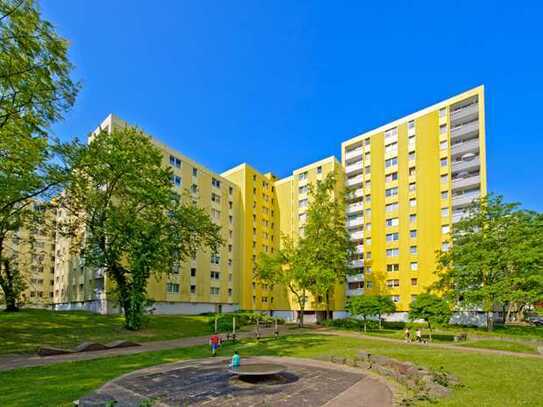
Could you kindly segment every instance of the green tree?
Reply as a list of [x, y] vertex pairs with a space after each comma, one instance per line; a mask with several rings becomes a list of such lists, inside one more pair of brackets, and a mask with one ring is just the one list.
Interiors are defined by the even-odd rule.
[[542, 280], [541, 275], [543, 264], [543, 237], [541, 233], [542, 219], [540, 214], [518, 210], [519, 205], [515, 203], [505, 203], [501, 196], [489, 196], [473, 202], [467, 210], [466, 217], [454, 225], [451, 236], [453, 245], [449, 251], [438, 252], [438, 280], [433, 287], [442, 292], [461, 307], [481, 307], [486, 314], [488, 331], [493, 329], [493, 313], [496, 307], [507, 303], [511, 308], [518, 305], [522, 307], [543, 298]]
[[376, 308], [378, 319], [379, 325], [379, 329], [382, 329], [382, 315], [392, 313], [396, 311], [396, 307], [390, 296], [380, 295], [375, 296], [377, 309]]
[[294, 296], [299, 307], [298, 318], [298, 323], [300, 327], [304, 327], [304, 313], [310, 288], [313, 283], [311, 276], [306, 272], [307, 266], [307, 261], [304, 257], [299, 247], [292, 239], [287, 236], [283, 236], [280, 249], [273, 254], [261, 253], [258, 259], [254, 274], [257, 281], [263, 284], [267, 284], [272, 288], [278, 286], [286, 287], [290, 293]]
[[72, 238], [75, 247], [82, 246], [81, 254], [87, 266], [103, 269], [107, 277], [111, 278], [115, 284], [114, 290], [124, 313], [126, 329], [137, 330], [142, 326], [144, 310], [147, 298], [146, 286], [150, 275], [158, 276], [171, 274], [186, 258], [195, 256], [199, 249], [204, 248], [211, 254], [217, 252], [221, 244], [220, 227], [213, 222], [204, 210], [193, 205], [191, 199], [186, 199], [175, 192], [171, 185], [172, 169], [162, 165], [162, 153], [145, 134], [135, 128], [125, 127], [96, 135], [85, 149], [73, 157], [74, 177], [61, 201], [61, 208], [68, 213], [61, 225], [63, 232]]
[[330, 173], [321, 181], [317, 181], [316, 185], [310, 185], [309, 198], [309, 206], [307, 212], [307, 219], [304, 229], [303, 237], [299, 241], [299, 246], [307, 265], [306, 272], [314, 279], [310, 289], [315, 298], [321, 297], [325, 301], [327, 318], [330, 313], [330, 300], [335, 286], [339, 283], [344, 283], [348, 274], [352, 273], [349, 263], [354, 251], [354, 245], [347, 230], [345, 220], [345, 196], [338, 192], [338, 181], [334, 173]]
[[3, 293], [7, 311], [15, 311], [19, 308], [20, 295], [24, 287], [24, 280], [20, 269], [14, 266], [10, 258], [3, 256], [11, 236], [20, 228], [35, 220], [31, 208], [35, 201], [47, 201], [59, 191], [69, 171], [63, 164], [62, 157], [63, 150], [71, 146], [61, 146], [50, 141], [46, 136], [48, 126], [61, 119], [74, 102], [79, 87], [69, 78], [72, 67], [67, 58], [67, 42], [58, 36], [49, 22], [42, 20], [34, 2], [29, 0], [12, 1], [4, 0], [0, 2], [0, 287]]
[[360, 296], [354, 296], [349, 298], [346, 308], [350, 312], [353, 317], [360, 316], [363, 318], [364, 333], [367, 331], [367, 319], [373, 317], [378, 316], [381, 310], [381, 304], [377, 296], [362, 295]]
[[412, 321], [419, 319], [421, 319], [427, 322], [430, 333], [430, 341], [432, 338], [432, 324], [444, 324], [449, 322], [452, 313], [448, 302], [444, 299], [438, 296], [428, 293], [423, 293], [418, 295], [410, 305], [409, 318]]

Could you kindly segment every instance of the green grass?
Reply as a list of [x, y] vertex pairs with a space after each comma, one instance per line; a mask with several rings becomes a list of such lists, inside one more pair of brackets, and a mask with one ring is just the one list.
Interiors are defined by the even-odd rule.
[[[258, 343], [254, 341], [245, 341], [237, 345], [227, 345], [221, 353], [230, 356], [234, 349], [239, 350], [242, 358], [251, 355], [276, 355], [314, 358], [329, 355], [352, 357], [360, 350], [413, 362], [419, 365], [437, 369], [441, 367], [459, 378], [463, 386], [455, 389], [450, 397], [441, 400], [435, 405], [444, 406], [480, 406], [505, 407], [541, 405], [543, 395], [537, 384], [543, 376], [543, 363], [541, 359], [471, 353], [385, 342], [367, 338], [339, 337], [324, 335], [309, 334], [282, 337], [278, 339], [266, 339]], [[35, 406], [40, 405], [69, 406], [72, 401], [120, 375], [143, 367], [185, 359], [210, 356], [206, 346], [196, 347], [86, 361], [65, 363], [42, 367], [20, 369], [1, 373], [0, 390], [3, 406]]]
[[209, 332], [208, 317], [202, 316], [148, 316], [144, 329], [136, 332], [123, 329], [123, 316], [107, 315], [100, 315], [81, 311], [61, 312], [53, 312], [45, 310], [22, 310], [15, 313], [0, 312], [0, 354], [34, 352], [39, 345], [47, 345], [70, 348], [84, 341], [94, 341], [104, 343], [120, 339], [130, 340], [139, 342], [174, 339], [184, 337], [207, 335]]
[[490, 349], [507, 351], [512, 352], [534, 353], [537, 354], [538, 352], [536, 346], [530, 344], [514, 341], [496, 340], [488, 339], [483, 339], [469, 342], [458, 345], [463, 347], [478, 348]]

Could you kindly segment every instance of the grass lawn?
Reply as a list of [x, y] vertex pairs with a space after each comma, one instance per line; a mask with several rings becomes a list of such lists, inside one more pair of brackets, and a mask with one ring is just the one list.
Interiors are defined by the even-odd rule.
[[107, 315], [100, 315], [81, 311], [61, 312], [55, 312], [44, 310], [22, 310], [14, 313], [0, 312], [0, 354], [27, 352], [33, 352], [42, 344], [60, 347], [72, 347], [83, 341], [109, 342], [119, 339], [126, 339], [140, 342], [149, 341], [174, 339], [183, 337], [207, 335], [209, 333], [208, 318], [204, 316], [149, 316], [145, 328], [137, 332], [129, 331], [123, 328], [123, 316]]
[[477, 340], [464, 343], [460, 346], [474, 348], [479, 348], [500, 350], [514, 352], [534, 353], [537, 354], [538, 352], [536, 346], [532, 344], [524, 343], [516, 341], [495, 340], [489, 339], [484, 339], [482, 340]]
[[[437, 369], [441, 367], [459, 378], [463, 386], [454, 390], [450, 398], [439, 400], [438, 406], [480, 406], [505, 407], [542, 405], [543, 391], [537, 384], [543, 376], [543, 360], [537, 359], [468, 353], [424, 347], [418, 347], [375, 340], [312, 334], [281, 337], [277, 339], [265, 339], [260, 342], [246, 341], [236, 345], [227, 345], [221, 353], [230, 356], [234, 349], [239, 350], [242, 358], [251, 355], [279, 355], [311, 358], [332, 355], [352, 357], [361, 349], [403, 360], [409, 360], [420, 365]], [[66, 363], [43, 367], [26, 368], [1, 373], [0, 390], [1, 406], [34, 406], [41, 405], [68, 406], [76, 399], [119, 375], [144, 367], [184, 359], [210, 356], [206, 345], [197, 347], [86, 361]]]

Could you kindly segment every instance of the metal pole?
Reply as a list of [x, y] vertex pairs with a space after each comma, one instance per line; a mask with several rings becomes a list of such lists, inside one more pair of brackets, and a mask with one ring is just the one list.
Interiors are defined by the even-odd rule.
[[218, 317], [219, 316], [215, 315], [215, 335], [218, 331]]

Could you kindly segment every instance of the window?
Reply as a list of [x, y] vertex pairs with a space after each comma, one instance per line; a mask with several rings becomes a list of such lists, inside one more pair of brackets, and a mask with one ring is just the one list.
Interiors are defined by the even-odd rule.
[[301, 199], [303, 200], [299, 200], [299, 206], [300, 208], [304, 208], [308, 206], [308, 199]]
[[167, 283], [166, 288], [168, 293], [179, 293], [179, 284], [175, 283]]
[[365, 216], [369, 217], [370, 215], [371, 217], [371, 208], [367, 208], [366, 210], [365, 208]]
[[389, 242], [394, 241], [398, 241], [399, 239], [399, 233], [395, 232], [396, 233], [392, 233], [386, 234], [386, 241]]
[[392, 301], [395, 303], [399, 303], [400, 301], [400, 296], [398, 295], [395, 295], [391, 296]]
[[392, 187], [394, 188], [389, 188], [385, 190], [385, 197], [390, 197], [398, 195], [398, 187]]
[[170, 165], [177, 167], [175, 168], [180, 168], [181, 166], [181, 160], [176, 157], [175, 157], [172, 155], [170, 155]]
[[389, 279], [391, 280], [387, 280], [387, 286], [388, 288], [399, 287], [399, 279]]
[[261, 302], [263, 303], [267, 303], [268, 301], [268, 297], [264, 296], [261, 297]]
[[416, 155], [415, 152], [409, 152], [408, 156], [408, 160], [411, 161], [415, 160], [416, 159]]
[[417, 286], [418, 282], [418, 279], [416, 278], [412, 278], [411, 281], [411, 285], [413, 286]]
[[299, 173], [298, 178], [300, 181], [308, 179], [307, 178], [307, 172], [304, 172], [300, 174]]
[[414, 182], [410, 183], [409, 184], [409, 192], [415, 192], [416, 190], [416, 183]]
[[450, 246], [449, 242], [443, 242], [441, 246], [441, 250], [445, 252], [449, 250]]
[[367, 252], [365, 257], [368, 261], [369, 260], [372, 258], [372, 254], [371, 252]]
[[448, 148], [448, 144], [447, 140], [445, 140], [440, 142], [440, 149], [442, 150], [446, 150]]
[[386, 256], [389, 257], [394, 257], [399, 256], [399, 249], [397, 248], [389, 248], [391, 249], [386, 249]]
[[297, 216], [299, 216], [299, 222], [305, 222], [306, 220], [307, 215], [304, 211], [304, 213], [301, 213]]
[[210, 274], [210, 278], [213, 280], [219, 280], [220, 278], [220, 273], [216, 271], [211, 271]]
[[444, 234], [448, 234], [450, 232], [450, 228], [449, 225], [443, 225], [441, 228], [442, 233]]
[[193, 168], [192, 170], [192, 174], [195, 178], [198, 174], [198, 170], [197, 168]]
[[448, 159], [446, 158], [441, 158], [440, 162], [440, 166], [442, 167], [446, 167], [448, 164]]
[[220, 256], [219, 256], [216, 254], [212, 254], [211, 257], [211, 263], [214, 264], [218, 264], [216, 265], [220, 264]]
[[385, 143], [389, 143], [397, 140], [398, 131], [397, 128], [393, 128], [386, 131], [385, 130], [384, 137]]
[[416, 121], [412, 120], [408, 122], [408, 129], [412, 129], [415, 128], [415, 122]]
[[369, 165], [367, 165], [364, 170], [366, 175], [370, 175], [371, 171], [371, 166]]
[[232, 195], [233, 191], [233, 187], [230, 186], [229, 189], [229, 194]]
[[416, 167], [410, 167], [409, 170], [409, 176], [415, 176], [416, 174]]
[[444, 184], [448, 183], [448, 174], [443, 174], [445, 175], [441, 175], [440, 180], [441, 183]]
[[173, 175], [171, 181], [172, 179], [172, 184], [179, 187], [179, 185], [180, 187], [182, 182], [181, 177]]
[[365, 183], [365, 188], [367, 189], [371, 188], [371, 180], [367, 180]]
[[317, 169], [317, 174], [322, 174], [322, 166], [318, 166]]
[[386, 219], [385, 223], [387, 227], [399, 226], [399, 219], [397, 218], [388, 218], [390, 219]]
[[446, 217], [449, 216], [449, 208], [441, 208], [441, 215], [442, 217]]
[[439, 111], [439, 117], [442, 118], [446, 117], [446, 108], [441, 108]]
[[409, 217], [409, 222], [411, 223], [415, 223], [416, 221], [416, 214], [410, 214]]
[[190, 273], [191, 277], [196, 277], [196, 268], [191, 268], [191, 269]]
[[416, 238], [417, 236], [417, 231], [415, 230], [410, 230], [410, 238]]
[[387, 168], [395, 166], [398, 164], [398, 160], [397, 157], [393, 157], [395, 158], [392, 158], [385, 160], [385, 168]]
[[389, 144], [385, 146], [385, 154], [392, 153], [394, 153], [398, 151], [398, 145], [395, 141], [394, 143]]
[[366, 283], [366, 287], [369, 289], [373, 287], [373, 282], [371, 280], [367, 280]]
[[386, 175], [385, 180], [385, 182], [392, 182], [398, 180], [398, 174], [399, 173], [396, 172]]
[[441, 199], [448, 199], [448, 191], [442, 191], [441, 194]]
[[369, 146], [371, 142], [370, 138], [366, 138], [364, 141], [364, 145], [367, 146]]
[[399, 270], [399, 264], [387, 264], [387, 272], [398, 272]]
[[232, 288], [228, 288], [228, 296], [231, 297], [232, 295]]
[[410, 265], [410, 270], [413, 271], [417, 271], [418, 269], [418, 263], [416, 262], [411, 262]]
[[210, 287], [210, 294], [213, 295], [220, 295], [220, 288], [218, 287]]
[[385, 207], [385, 211], [387, 212], [391, 212], [395, 211], [399, 209], [399, 204], [397, 203], [390, 203], [392, 204], [387, 204]]
[[214, 178], [212, 178], [212, 186], [217, 187], [215, 188], [220, 188], [220, 181]]
[[371, 231], [371, 225], [372, 227], [371, 223], [368, 223], [365, 225], [366, 231], [370, 232], [368, 231]]
[[440, 135], [443, 135], [447, 133], [447, 126], [446, 124], [442, 124], [441, 126], [440, 124]]
[[409, 206], [412, 208], [416, 207], [417, 203], [416, 199], [410, 199], [409, 202]]
[[309, 189], [308, 185], [304, 185], [299, 187], [299, 193], [302, 194], [303, 194], [307, 193]]
[[410, 246], [410, 254], [417, 254], [417, 246]]

